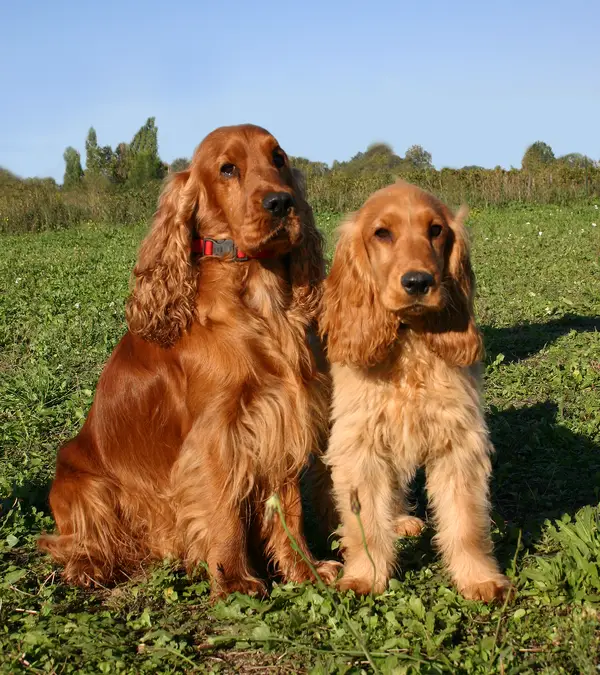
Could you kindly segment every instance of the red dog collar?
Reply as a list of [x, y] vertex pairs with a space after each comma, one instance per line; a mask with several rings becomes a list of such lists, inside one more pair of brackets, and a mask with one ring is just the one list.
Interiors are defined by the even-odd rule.
[[227, 239], [193, 238], [191, 248], [192, 253], [202, 256], [207, 256], [224, 257], [229, 255], [233, 256], [232, 261], [241, 262], [251, 259], [261, 259], [274, 257], [274, 253], [269, 251], [260, 251], [250, 255], [240, 251], [232, 240]]

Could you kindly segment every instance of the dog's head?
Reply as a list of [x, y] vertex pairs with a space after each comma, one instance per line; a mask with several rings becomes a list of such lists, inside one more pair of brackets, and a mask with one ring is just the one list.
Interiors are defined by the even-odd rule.
[[232, 239], [240, 249], [250, 254], [265, 250], [278, 253], [287, 253], [302, 238], [302, 225], [298, 210], [298, 202], [302, 198], [286, 154], [272, 135], [262, 128], [251, 125], [219, 128], [207, 136], [196, 150], [189, 168], [188, 189], [197, 193], [198, 227], [203, 235], [218, 239]]
[[194, 232], [202, 237], [233, 240], [238, 249], [251, 256], [262, 252], [275, 257], [287, 257], [294, 301], [310, 314], [316, 312], [324, 269], [322, 251], [322, 239], [315, 226], [311, 209], [304, 197], [303, 180], [299, 172], [291, 168], [286, 154], [272, 135], [260, 127], [247, 124], [219, 128], [208, 135], [197, 148], [188, 169], [174, 174], [168, 180], [161, 195], [151, 231], [142, 244], [134, 273], [135, 285], [127, 306], [127, 321], [132, 332], [165, 346], [173, 344], [194, 319], [199, 273], [191, 258], [191, 242]]
[[330, 275], [326, 283], [321, 330], [327, 335], [330, 360], [359, 365], [373, 365], [382, 360], [397, 337], [402, 323], [423, 337], [432, 351], [454, 365], [470, 365], [481, 357], [481, 338], [475, 324], [473, 313], [474, 282], [464, 224], [467, 209], [461, 209], [456, 216], [438, 199], [413, 185], [398, 182], [373, 194], [358, 212], [352, 215], [342, 227]]

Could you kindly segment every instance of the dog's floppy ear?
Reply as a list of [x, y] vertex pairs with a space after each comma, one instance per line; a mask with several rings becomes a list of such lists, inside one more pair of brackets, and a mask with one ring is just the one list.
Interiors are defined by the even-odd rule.
[[396, 314], [385, 309], [381, 303], [358, 222], [358, 214], [352, 214], [342, 226], [330, 273], [325, 283], [322, 314], [320, 320], [320, 333], [327, 341], [329, 361], [358, 366], [372, 366], [382, 361], [396, 338], [400, 320]]
[[197, 280], [197, 270], [191, 265], [191, 243], [194, 213], [201, 198], [201, 191], [190, 171], [186, 170], [170, 175], [161, 194], [151, 230], [141, 245], [137, 263], [134, 269], [134, 286], [126, 307], [126, 316], [129, 330], [145, 339], [166, 347], [175, 343], [194, 318]]
[[446, 303], [443, 311], [433, 314], [425, 319], [423, 337], [431, 350], [451, 365], [462, 367], [474, 364], [483, 357], [483, 343], [481, 334], [477, 327], [474, 314], [474, 302], [475, 279], [470, 260], [468, 236], [464, 225], [469, 210], [463, 206], [454, 217], [448, 210], [446, 216], [450, 231], [446, 244], [445, 259], [445, 275], [443, 281], [443, 288], [446, 294]]

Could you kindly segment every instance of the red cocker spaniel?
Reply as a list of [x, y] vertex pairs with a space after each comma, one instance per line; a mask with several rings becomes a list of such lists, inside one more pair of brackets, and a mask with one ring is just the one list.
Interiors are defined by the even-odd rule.
[[[503, 596], [509, 586], [492, 555], [488, 493], [491, 445], [480, 400], [478, 367], [483, 343], [473, 317], [473, 280], [462, 210], [455, 216], [438, 199], [409, 184], [401, 182], [376, 192], [343, 226], [323, 298], [322, 332], [327, 335], [333, 382], [333, 427], [326, 460], [332, 469], [335, 497], [342, 524], [341, 532], [345, 563], [341, 586], [363, 593], [383, 591], [394, 568], [396, 534], [418, 534], [423, 523], [408, 513], [406, 492], [418, 466], [425, 465], [428, 492], [443, 558], [457, 587], [468, 598], [489, 600]], [[359, 508], [368, 551], [356, 513]]]
[[[317, 451], [328, 430], [328, 381], [318, 373], [308, 338], [320, 301], [320, 286], [324, 273], [321, 239], [295, 173], [275, 138], [259, 126], [246, 125], [215, 129], [197, 148], [189, 169], [172, 175], [163, 191], [150, 233], [142, 244], [134, 271], [135, 283], [126, 311], [129, 330], [114, 350], [100, 378], [93, 406], [79, 435], [60, 450], [50, 500], [59, 533], [41, 536], [40, 545], [64, 566], [66, 580], [76, 583], [106, 582], [136, 571], [146, 559], [181, 558], [189, 569], [206, 560], [216, 596], [233, 592], [264, 592], [264, 586], [250, 564], [248, 545], [258, 543], [283, 580], [300, 582], [312, 577], [308, 565], [294, 552], [279, 519], [266, 517], [265, 502], [274, 491], [279, 494], [288, 526], [310, 559], [303, 533], [298, 477], [311, 452]], [[330, 581], [336, 576], [336, 563], [316, 563], [321, 576]]]

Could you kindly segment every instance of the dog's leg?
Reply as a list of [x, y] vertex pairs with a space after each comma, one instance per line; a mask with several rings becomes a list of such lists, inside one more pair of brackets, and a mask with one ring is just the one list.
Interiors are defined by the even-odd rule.
[[416, 516], [405, 513], [402, 513], [397, 516], [395, 523], [395, 531], [398, 536], [418, 536], [425, 526], [424, 522]]
[[393, 469], [374, 445], [365, 441], [369, 437], [348, 426], [344, 428], [338, 423], [334, 424], [327, 460], [331, 467], [336, 503], [342, 524], [340, 529], [341, 541], [345, 563], [344, 575], [339, 584], [341, 589], [353, 589], [357, 594], [378, 593], [383, 591], [392, 572], [395, 560], [395, 518], [398, 512], [393, 477]]
[[124, 573], [130, 573], [146, 553], [142, 543], [135, 542], [131, 531], [124, 526], [118, 515], [119, 485], [99, 472], [91, 473], [84, 460], [93, 455], [95, 448], [77, 437], [60, 450], [57, 463], [57, 473], [50, 492], [49, 501], [57, 526], [58, 534], [45, 534], [40, 537], [38, 544], [41, 549], [50, 553], [58, 563], [64, 566], [63, 576], [68, 582], [85, 586], [110, 583], [120, 579]]
[[114, 486], [98, 476], [77, 475], [65, 478], [61, 474], [54, 482], [50, 496], [50, 502], [59, 533], [54, 535], [43, 534], [38, 541], [39, 548], [50, 553], [58, 563], [64, 565], [63, 576], [67, 582], [84, 586], [109, 583], [120, 579], [127, 565], [134, 562], [130, 560], [132, 547], [128, 545], [130, 540], [123, 531], [115, 511]]
[[203, 561], [207, 563], [211, 581], [213, 598], [223, 597], [235, 591], [247, 594], [264, 594], [266, 586], [251, 572], [247, 548], [247, 532], [249, 519], [245, 511], [249, 500], [238, 498], [234, 485], [229, 482], [230, 474], [220, 458], [218, 439], [207, 438], [202, 432], [202, 425], [198, 424], [196, 430], [192, 430], [185, 441], [180, 457], [173, 469], [171, 481], [176, 512], [177, 529], [183, 538], [182, 545], [186, 566], [189, 571]]
[[426, 466], [428, 495], [433, 507], [437, 529], [436, 540], [441, 550], [443, 558], [457, 587], [466, 598], [488, 601], [503, 597], [509, 587], [509, 582], [500, 572], [492, 553], [489, 512], [488, 483], [491, 470], [485, 426], [482, 419], [480, 429], [465, 429], [451, 435], [445, 450], [431, 457]]
[[[266, 551], [274, 562], [278, 571], [285, 581], [300, 583], [307, 580], [314, 580], [314, 576], [306, 560], [311, 563], [325, 583], [333, 582], [341, 566], [337, 563], [330, 561], [317, 562], [313, 557], [306, 543], [303, 527], [303, 516], [300, 489], [297, 481], [291, 481], [279, 489], [277, 493], [285, 520], [287, 532], [282, 523], [279, 514], [272, 511], [267, 511], [263, 520], [262, 535], [266, 543]], [[293, 549], [292, 538], [300, 549], [303, 555]]]

